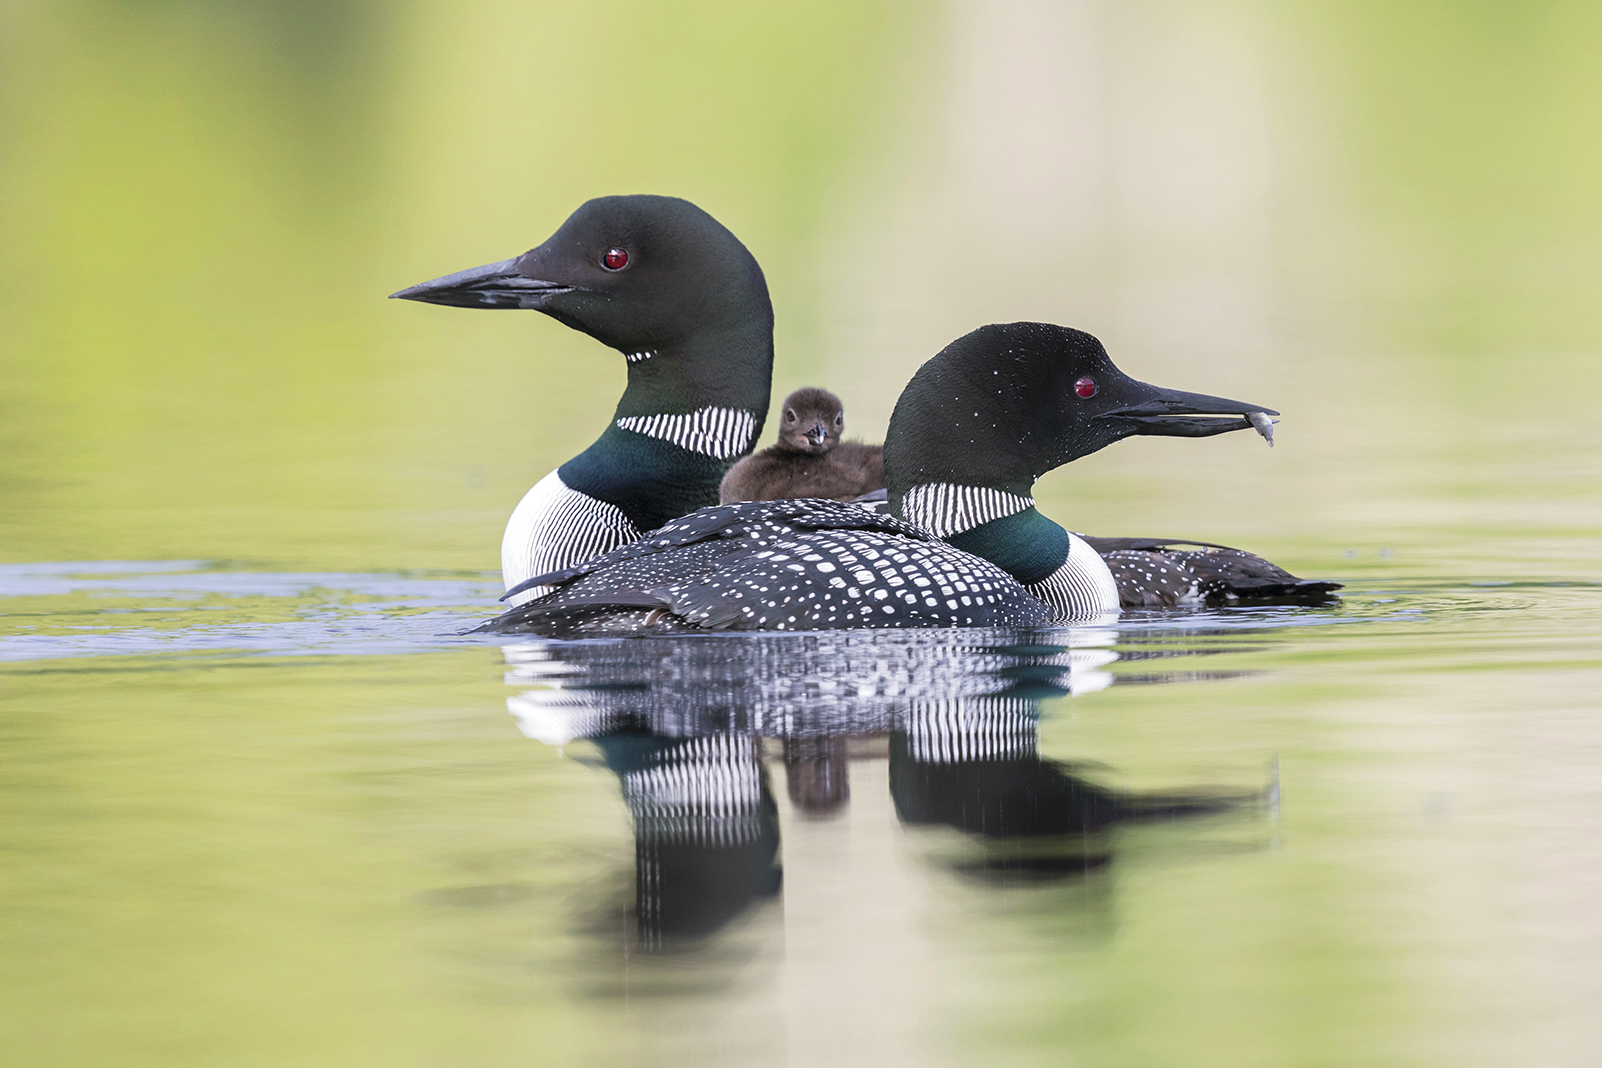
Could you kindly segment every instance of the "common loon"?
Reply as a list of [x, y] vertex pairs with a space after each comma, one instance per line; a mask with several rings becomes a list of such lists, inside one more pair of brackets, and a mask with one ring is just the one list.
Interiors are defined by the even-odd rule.
[[1163, 389], [1130, 379], [1114, 366], [1097, 339], [1081, 331], [1037, 322], [986, 326], [953, 342], [919, 369], [898, 400], [884, 445], [890, 516], [855, 505], [812, 499], [720, 505], [689, 514], [638, 541], [568, 569], [533, 577], [524, 584], [555, 589], [480, 626], [479, 631], [537, 633], [552, 637], [706, 630], [808, 630], [853, 628], [1021, 626], [1106, 619], [1117, 614], [1121, 600], [1111, 571], [1092, 547], [1036, 511], [1030, 491], [1036, 478], [1134, 433], [1202, 437], [1250, 427], [1277, 413], [1258, 405]]
[[720, 503], [810, 497], [849, 501], [885, 487], [882, 446], [840, 441], [844, 428], [843, 405], [835, 394], [816, 388], [805, 388], [794, 392], [784, 400], [777, 443], [738, 461], [725, 476], [720, 487]]
[[[1101, 538], [1070, 534], [1034, 509], [1032, 482], [1049, 470], [1134, 434], [1204, 436], [1252, 427], [1272, 445], [1272, 410], [1216, 398], [1159, 389], [1128, 379], [1111, 362], [1100, 342], [1087, 333], [1043, 324], [1019, 323], [976, 330], [921, 367], [898, 401], [885, 442], [890, 510], [957, 546], [997, 563], [1060, 613], [1074, 611], [1087, 595], [1080, 587], [1109, 573], [1122, 608], [1191, 606], [1248, 599], [1323, 603], [1341, 584], [1299, 579], [1261, 557], [1228, 547], [1179, 539]], [[1066, 403], [1070, 410], [1062, 447], [1033, 429], [1052, 422], [1051, 406]], [[1058, 345], [1075, 356], [1056, 363], [1038, 356]], [[1104, 570], [1077, 562], [1089, 549], [1103, 558]], [[971, 395], [980, 403], [960, 407], [945, 398]], [[1003, 349], [1017, 354], [1009, 361], [984, 354]], [[1196, 415], [1239, 414], [1237, 419], [1187, 418]], [[961, 421], [952, 428], [945, 416], [954, 410]]]
[[[444, 276], [394, 293], [392, 297], [470, 308], [532, 308], [625, 354], [628, 384], [601, 438], [532, 486], [507, 523], [502, 545], [503, 580], [509, 589], [535, 575], [567, 568], [637, 539], [677, 517], [717, 502], [719, 481], [736, 458], [749, 453], [763, 428], [771, 385], [773, 313], [763, 273], [754, 257], [734, 235], [703, 210], [684, 199], [639, 194], [591, 199], [574, 212], [546, 242], [519, 257]], [[520, 599], [534, 598], [540, 591], [527, 588]]]

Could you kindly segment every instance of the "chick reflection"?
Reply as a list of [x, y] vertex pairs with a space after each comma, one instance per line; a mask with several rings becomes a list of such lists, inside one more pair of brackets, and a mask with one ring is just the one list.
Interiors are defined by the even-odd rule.
[[845, 736], [785, 739], [783, 743], [783, 759], [788, 797], [793, 807], [804, 816], [811, 818], [830, 818], [842, 813], [849, 799], [849, 757]]

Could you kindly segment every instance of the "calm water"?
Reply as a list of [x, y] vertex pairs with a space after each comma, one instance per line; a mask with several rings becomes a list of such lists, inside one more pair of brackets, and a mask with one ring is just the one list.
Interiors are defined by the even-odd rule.
[[74, 1064], [113, 1050], [115, 1064], [608, 1063], [765, 1064], [1159, 1063], [1170, 1064], [1575, 1062], [1598, 1039], [1599, 745], [1594, 714], [1602, 623], [1595, 582], [1443, 580], [1372, 562], [1341, 606], [1130, 617], [1117, 628], [1030, 633], [893, 633], [499, 645], [447, 635], [481, 613], [494, 585], [480, 576], [245, 572], [185, 562], [8, 566], [0, 576], [7, 615], [4, 661], [7, 1030], [35, 1064]]
[[[1602, 1040], [1602, 507], [1602, 138], [1601, 5], [1212, 0], [814, 0], [808, 4], [346, 0], [273, 5], [80, 0], [0, 7], [0, 1050], [29, 1068], [327, 1065], [1593, 1065]], [[1245, 438], [1126, 441], [1043, 480], [1041, 507], [1073, 530], [1220, 540], [1350, 587], [1336, 608], [1134, 616], [1101, 631], [506, 645], [456, 635], [492, 610], [501, 524], [527, 486], [595, 438], [623, 385], [623, 361], [548, 319], [386, 302], [399, 287], [532, 248], [586, 197], [624, 191], [695, 199], [742, 237], [765, 268], [777, 309], [775, 393], [821, 384], [844, 397], [849, 434], [878, 439], [900, 388], [922, 360], [977, 324], [1032, 318], [1089, 329], [1134, 377], [1281, 409], [1275, 449]]]

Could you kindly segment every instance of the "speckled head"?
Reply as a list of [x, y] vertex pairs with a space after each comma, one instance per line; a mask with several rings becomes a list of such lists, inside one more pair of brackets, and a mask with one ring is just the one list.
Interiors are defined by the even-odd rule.
[[824, 389], [808, 387], [795, 391], [786, 398], [780, 419], [778, 445], [787, 451], [816, 455], [827, 453], [839, 442], [843, 431], [843, 405], [838, 397]]
[[1049, 324], [1026, 322], [985, 326], [951, 343], [917, 371], [899, 399], [891, 419], [885, 445], [886, 478], [893, 511], [910, 488], [928, 484], [980, 486], [1028, 497], [1034, 480], [1049, 471], [1133, 434], [1204, 436], [1252, 427], [1248, 413], [1278, 414], [1258, 405], [1157, 387], [1129, 378], [1112, 363], [1100, 341], [1086, 332]]

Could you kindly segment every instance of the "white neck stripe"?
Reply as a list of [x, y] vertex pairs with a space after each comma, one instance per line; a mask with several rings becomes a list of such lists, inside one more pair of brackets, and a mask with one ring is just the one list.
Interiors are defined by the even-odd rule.
[[748, 452], [753, 445], [756, 432], [756, 416], [750, 412], [718, 407], [707, 407], [688, 414], [665, 414], [619, 418], [615, 424], [620, 428], [670, 442], [688, 450], [723, 459], [730, 459]]
[[940, 483], [915, 486], [904, 495], [902, 502], [902, 516], [908, 521], [922, 527], [942, 539], [991, 521], [1022, 512], [1034, 505], [1033, 499], [1002, 491], [983, 487]]

